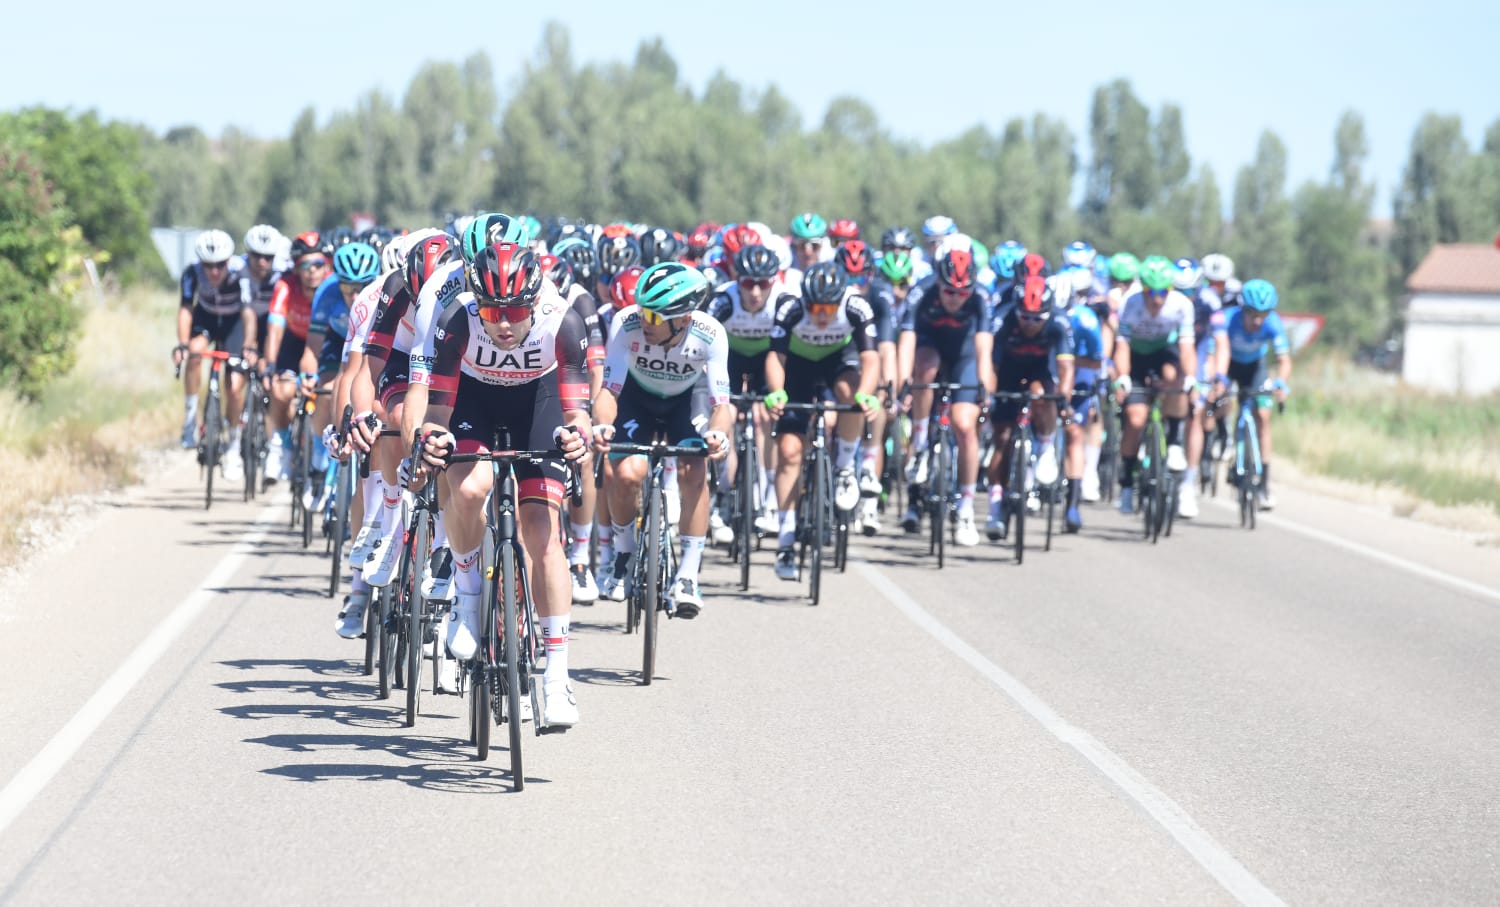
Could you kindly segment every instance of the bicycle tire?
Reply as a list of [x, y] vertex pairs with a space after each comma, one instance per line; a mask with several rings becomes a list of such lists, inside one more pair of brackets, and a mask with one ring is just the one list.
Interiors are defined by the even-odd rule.
[[938, 568], [943, 569], [945, 558], [945, 538], [949, 491], [946, 486], [948, 475], [947, 467], [948, 447], [940, 432], [929, 451], [929, 489], [928, 493], [930, 524], [930, 554], [935, 554]]
[[809, 594], [813, 605], [819, 605], [821, 590], [821, 575], [824, 545], [823, 540], [827, 530], [826, 519], [826, 447], [816, 446], [814, 450], [814, 460], [812, 466], [814, 473], [813, 498], [813, 531], [810, 545]]
[[1154, 426], [1155, 442], [1151, 465], [1152, 475], [1151, 479], [1153, 491], [1152, 496], [1153, 513], [1152, 528], [1152, 543], [1158, 543], [1164, 523], [1167, 492], [1166, 483], [1165, 454], [1166, 446], [1164, 432], [1158, 423]]
[[[518, 566], [516, 562], [516, 548], [510, 544], [501, 545], [499, 580], [501, 584], [500, 596], [503, 604], [501, 619], [504, 665], [503, 684], [506, 696], [505, 706], [513, 791], [524, 789], [524, 777], [522, 753], [522, 736], [519, 623], [517, 619], [519, 603], [517, 593], [519, 583]], [[533, 715], [533, 721], [541, 721], [541, 716]]]
[[363, 672], [366, 677], [375, 673], [375, 660], [379, 629], [377, 623], [379, 590], [370, 589], [371, 599], [366, 608], [365, 617], [365, 648]]
[[1181, 478], [1180, 474], [1168, 472], [1165, 478], [1166, 486], [1166, 495], [1164, 511], [1164, 535], [1170, 538], [1175, 521], [1180, 499], [1180, 490]]
[[487, 761], [489, 755], [493, 723], [492, 710], [493, 692], [489, 666], [482, 662], [475, 665], [472, 704], [475, 746], [477, 761]]
[[218, 467], [219, 458], [221, 406], [216, 386], [211, 386], [205, 406], [203, 431], [204, 445], [204, 460], [206, 467], [205, 511], [210, 509], [212, 505], [214, 477]]
[[663, 592], [661, 584], [662, 536], [662, 526], [664, 518], [664, 493], [654, 479], [647, 484], [647, 518], [645, 526], [646, 556], [641, 620], [643, 625], [642, 685], [650, 685], [654, 677], [659, 612]]
[[256, 477], [258, 473], [255, 460], [255, 452], [257, 441], [256, 415], [257, 411], [256, 401], [258, 398], [253, 383], [247, 383], [245, 390], [245, 406], [242, 415], [242, 425], [240, 437], [240, 457], [243, 468], [242, 502], [248, 502], [256, 496]]
[[741, 591], [749, 590], [752, 544], [756, 537], [755, 518], [758, 507], [756, 488], [759, 481], [759, 467], [755, 439], [751, 439], [740, 453], [738, 462], [740, 475], [738, 482], [737, 495], [739, 510], [736, 528], [738, 549], [736, 553], [739, 562]]
[[[310, 417], [303, 422], [304, 430], [300, 441], [303, 460], [303, 485], [304, 489], [312, 488], [312, 475], [311, 468], [313, 445], [313, 435]], [[310, 548], [312, 542], [314, 512], [309, 508], [303, 507], [303, 549]], [[318, 497], [315, 488], [313, 498]]]
[[1101, 501], [1108, 503], [1114, 499], [1119, 475], [1119, 429], [1114, 397], [1109, 393], [1106, 385], [1099, 393], [1098, 408], [1101, 427], [1101, 448], [1099, 464], [1099, 474]]
[[331, 565], [328, 597], [335, 597], [341, 578], [344, 527], [347, 523], [352, 493], [352, 484], [349, 478], [357, 474], [358, 453], [350, 456], [348, 463], [341, 467], [330, 463], [330, 468], [338, 468], [339, 472], [333, 517], [330, 523]]
[[1008, 517], [1013, 521], [1010, 530], [1015, 561], [1018, 565], [1024, 563], [1024, 544], [1029, 492], [1026, 486], [1026, 478], [1030, 457], [1029, 429], [1019, 427], [1015, 430], [1012, 445], [1007, 495], [1011, 500]]
[[[405, 718], [407, 727], [413, 727], [420, 708], [422, 668], [427, 610], [426, 601], [421, 591], [422, 581], [422, 567], [430, 542], [427, 514], [419, 511], [416, 515], [416, 526], [411, 533], [403, 555], [400, 577], [406, 592], [406, 625]], [[434, 677], [436, 680], [438, 665], [434, 663]]]
[[391, 619], [394, 608], [395, 591], [393, 586], [388, 585], [381, 589], [377, 599], [379, 603], [377, 623], [378, 642], [377, 655], [378, 698], [382, 700], [390, 698], [394, 672], [394, 650], [395, 636], [392, 626]]

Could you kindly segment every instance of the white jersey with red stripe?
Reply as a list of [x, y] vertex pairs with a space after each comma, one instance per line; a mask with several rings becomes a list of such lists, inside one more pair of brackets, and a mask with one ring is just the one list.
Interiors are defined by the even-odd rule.
[[342, 361], [347, 362], [351, 353], [356, 352], [363, 354], [387, 280], [394, 274], [398, 274], [399, 270], [392, 270], [383, 273], [356, 296], [349, 313], [349, 332], [343, 349]]

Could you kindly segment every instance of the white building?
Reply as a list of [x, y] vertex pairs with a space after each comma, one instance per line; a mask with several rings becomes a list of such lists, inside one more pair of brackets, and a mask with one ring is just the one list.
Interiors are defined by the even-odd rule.
[[1407, 281], [1408, 297], [1404, 346], [1403, 380], [1412, 385], [1439, 391], [1484, 394], [1500, 388], [1500, 248], [1486, 244], [1436, 244]]

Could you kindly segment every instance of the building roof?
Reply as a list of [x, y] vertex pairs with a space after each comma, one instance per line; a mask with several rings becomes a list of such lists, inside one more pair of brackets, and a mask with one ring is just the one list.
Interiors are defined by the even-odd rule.
[[1405, 283], [1410, 292], [1443, 292], [1500, 295], [1500, 250], [1491, 244], [1461, 243], [1435, 245]]

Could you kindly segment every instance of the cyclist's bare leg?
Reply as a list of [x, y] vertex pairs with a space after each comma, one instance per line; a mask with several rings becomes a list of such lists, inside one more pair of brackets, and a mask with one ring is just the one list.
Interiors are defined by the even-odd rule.
[[207, 351], [209, 344], [209, 337], [203, 334], [199, 334], [190, 338], [188, 345], [188, 358], [184, 361], [183, 370], [184, 393], [190, 397], [198, 395], [203, 381], [203, 354]]
[[647, 476], [649, 464], [647, 457], [638, 455], [624, 458], [610, 463], [614, 475], [607, 478], [606, 484], [610, 516], [615, 525], [626, 526], [635, 522], [639, 513], [641, 489]]
[[229, 374], [228, 378], [226, 396], [226, 423], [237, 433], [241, 427], [241, 419], [243, 415], [243, 407], [245, 396], [245, 376], [242, 372], [234, 371]]
[[786, 432], [778, 436], [777, 442], [779, 457], [775, 475], [775, 486], [779, 509], [783, 511], [795, 511], [798, 501], [803, 451], [803, 437], [797, 432]]
[[520, 506], [518, 523], [523, 548], [526, 553], [534, 600], [539, 617], [566, 617], [570, 614], [572, 601], [566, 552], [560, 540], [560, 509], [553, 506], [529, 502]]
[[678, 461], [679, 481], [679, 491], [681, 506], [679, 530], [682, 537], [700, 537], [706, 534], [709, 522], [710, 504], [707, 488], [707, 477], [706, 460], [698, 457], [679, 457]]
[[282, 374], [274, 377], [271, 383], [271, 391], [272, 403], [269, 412], [273, 430], [279, 431], [289, 427], [292, 415], [291, 408], [297, 392], [298, 380], [294, 375]]
[[954, 402], [951, 411], [951, 421], [958, 449], [958, 474], [961, 488], [971, 488], [977, 484], [979, 466], [978, 459], [979, 449], [977, 427], [979, 408], [977, 404]]

